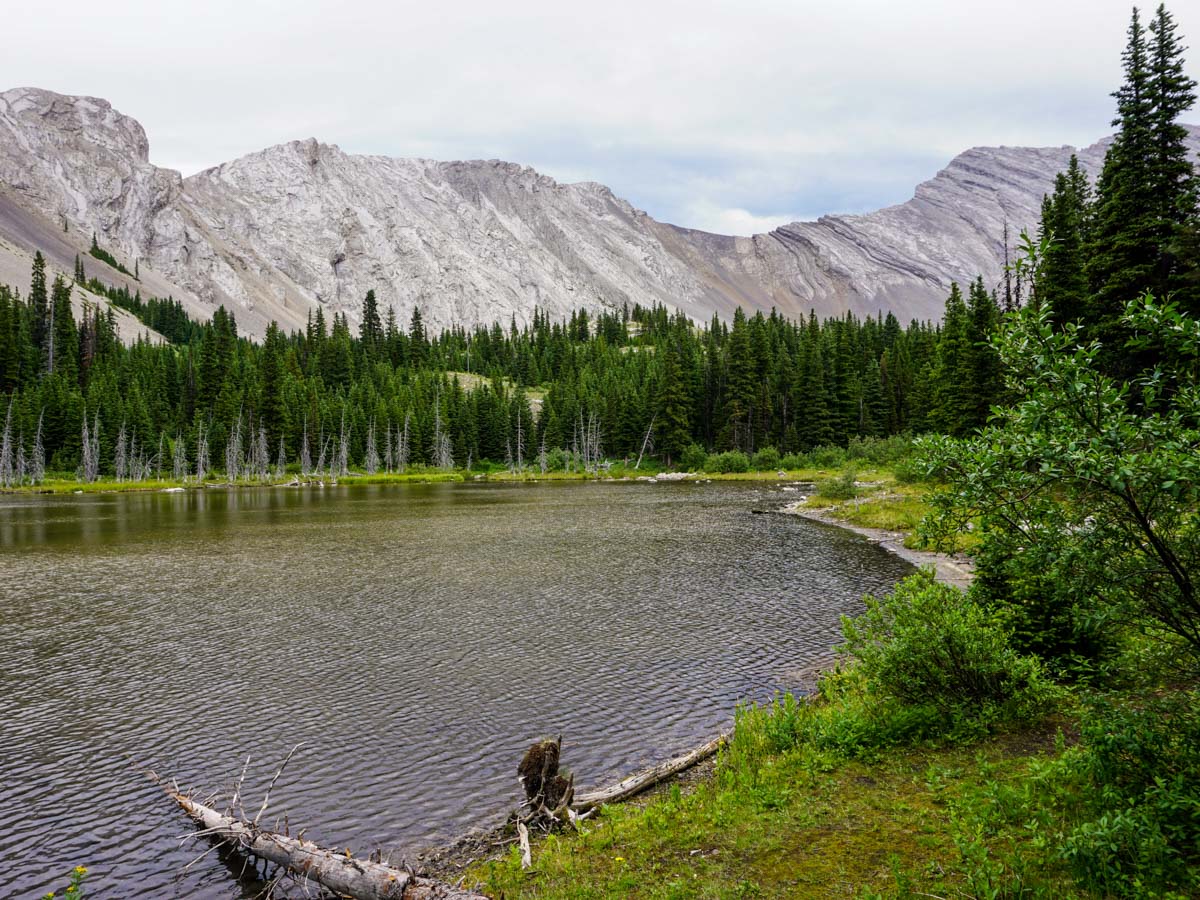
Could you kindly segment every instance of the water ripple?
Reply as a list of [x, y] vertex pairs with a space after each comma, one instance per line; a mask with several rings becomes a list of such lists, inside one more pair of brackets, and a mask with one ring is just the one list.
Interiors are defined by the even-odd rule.
[[273, 796], [270, 814], [328, 844], [411, 856], [417, 848], [500, 818], [519, 799], [514, 766], [531, 739], [563, 733], [565, 758], [583, 790], [688, 748], [730, 721], [735, 703], [794, 685], [797, 672], [837, 641], [839, 614], [857, 609], [862, 592], [885, 590], [908, 565], [851, 535], [788, 517], [749, 514], [780, 503], [772, 493], [739, 485], [485, 485], [481, 484], [4, 499], [0, 508], [0, 803], [0, 896], [35, 896], [63, 884], [72, 865], [90, 866], [89, 896], [242, 897], [241, 887], [215, 855], [178, 876], [203, 847], [178, 840], [190, 827], [139, 771], [150, 767], [207, 790], [231, 789], [249, 753], [249, 809], [292, 744], [305, 743]]

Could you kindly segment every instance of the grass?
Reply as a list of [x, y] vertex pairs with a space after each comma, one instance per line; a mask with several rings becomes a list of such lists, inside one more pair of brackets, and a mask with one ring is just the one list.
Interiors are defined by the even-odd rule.
[[606, 808], [576, 836], [551, 836], [535, 848], [533, 870], [523, 873], [515, 850], [498, 860], [475, 866], [466, 877], [490, 896], [510, 898], [652, 898], [1004, 896], [1017, 879], [1040, 896], [1070, 897], [1069, 879], [1050, 861], [1043, 858], [1039, 875], [1032, 882], [1012, 859], [1045, 857], [1019, 822], [996, 822], [995, 799], [1023, 784], [1045, 759], [1056, 755], [1056, 727], [1048, 725], [1036, 730], [1002, 733], [968, 746], [925, 746], [889, 753], [874, 761], [834, 760], [804, 744], [784, 752], [723, 757], [714, 776], [685, 791], [676, 785], [641, 803]]

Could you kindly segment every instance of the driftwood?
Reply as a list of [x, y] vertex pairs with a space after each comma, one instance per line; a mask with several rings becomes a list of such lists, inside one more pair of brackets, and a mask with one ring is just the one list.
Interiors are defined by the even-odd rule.
[[576, 797], [572, 806], [575, 812], [586, 813], [601, 805], [622, 801], [650, 788], [668, 778], [683, 771], [716, 754], [719, 749], [730, 737], [726, 734], [722, 734], [702, 746], [659, 765], [628, 777], [613, 785]]
[[[266, 829], [257, 824], [267, 806], [271, 790], [283, 770], [283, 766], [272, 780], [258, 813], [252, 821], [225, 814], [188, 796], [149, 772], [150, 776], [201, 828], [196, 837], [203, 836], [284, 869], [301, 883], [313, 882], [337, 894], [361, 900], [486, 900], [481, 895], [469, 892], [417, 875], [409, 870], [388, 865], [380, 861], [353, 858], [349, 850], [337, 851], [321, 847], [310, 841]], [[238, 809], [242, 782], [240, 778], [230, 807], [231, 811]]]

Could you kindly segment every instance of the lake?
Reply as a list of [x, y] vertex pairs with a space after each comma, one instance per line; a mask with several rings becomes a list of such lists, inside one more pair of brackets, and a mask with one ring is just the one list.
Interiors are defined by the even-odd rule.
[[294, 744], [302, 744], [275, 788], [265, 822], [287, 816], [292, 832], [361, 854], [380, 847], [395, 861], [475, 826], [495, 825], [521, 800], [516, 765], [532, 740], [563, 734], [563, 761], [586, 790], [691, 748], [731, 722], [736, 703], [804, 684], [804, 673], [839, 640], [839, 615], [859, 611], [863, 592], [882, 592], [911, 570], [908, 564], [850, 533], [789, 516], [755, 515], [795, 498], [766, 483], [657, 484], [604, 482], [313, 487], [0, 498], [0, 897], [34, 895], [63, 886], [73, 865], [89, 866], [89, 896], [249, 897], [215, 853], [181, 872], [207, 845], [181, 839], [192, 825], [142, 773], [148, 769], [227, 798], [249, 754], [245, 805], [252, 817], [273, 774]]

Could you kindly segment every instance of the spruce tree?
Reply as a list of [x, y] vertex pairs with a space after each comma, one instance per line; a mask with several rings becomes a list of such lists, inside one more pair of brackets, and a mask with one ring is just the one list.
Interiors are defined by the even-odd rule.
[[1086, 174], [1082, 169], [1076, 155], [1071, 155], [1067, 171], [1056, 176], [1054, 193], [1044, 199], [1042, 207], [1041, 236], [1048, 244], [1035, 288], [1040, 303], [1049, 307], [1051, 319], [1058, 325], [1082, 320], [1086, 314], [1088, 295], [1088, 284], [1085, 268], [1084, 248], [1089, 239], [1088, 228], [1090, 216], [1091, 188]]
[[[1182, 72], [1182, 50], [1170, 14], [1160, 5], [1148, 37], [1135, 8], [1123, 57], [1125, 81], [1114, 95], [1117, 101], [1116, 136], [1108, 151], [1096, 190], [1095, 212], [1087, 248], [1087, 275], [1092, 295], [1087, 312], [1087, 336], [1099, 338], [1104, 345], [1102, 366], [1120, 376], [1143, 366], [1152, 350], [1130, 355], [1124, 347], [1130, 335], [1121, 318], [1125, 303], [1146, 289], [1165, 299], [1175, 288], [1187, 288], [1193, 283], [1189, 276], [1194, 261], [1186, 259], [1188, 235], [1197, 218], [1197, 185], [1184, 141], [1186, 132], [1176, 119], [1195, 103], [1195, 83]], [[1194, 309], [1193, 297], [1180, 297]]]
[[692, 403], [689, 388], [675, 341], [669, 340], [664, 350], [658, 395], [658, 409], [655, 430], [656, 449], [664, 455], [668, 466], [691, 444], [690, 413]]
[[1188, 132], [1178, 119], [1195, 105], [1197, 83], [1184, 72], [1183, 45], [1176, 34], [1176, 23], [1161, 3], [1149, 28], [1152, 36], [1150, 91], [1153, 103], [1154, 161], [1150, 195], [1160, 242], [1160, 252], [1155, 279], [1157, 289], [1172, 294], [1193, 315], [1200, 315], [1200, 296], [1194, 291], [1194, 270], [1200, 266], [1200, 260], [1188, 253], [1186, 235], [1195, 231], [1199, 219], [1200, 187], [1186, 142]]
[[363, 302], [360, 329], [360, 338], [364, 355], [372, 363], [379, 358], [384, 339], [383, 325], [379, 314], [377, 302], [374, 290], [368, 290]]
[[30, 332], [34, 348], [40, 356], [44, 355], [49, 335], [50, 321], [49, 301], [46, 278], [46, 262], [39, 250], [35, 255], [32, 266], [29, 301], [31, 315]]

